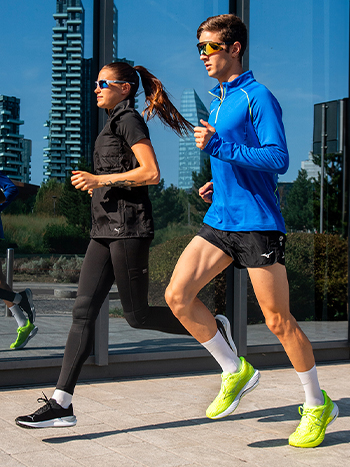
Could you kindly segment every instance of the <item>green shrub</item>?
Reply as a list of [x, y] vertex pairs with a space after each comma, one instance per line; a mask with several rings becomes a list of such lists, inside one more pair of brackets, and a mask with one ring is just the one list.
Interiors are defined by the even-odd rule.
[[286, 264], [288, 279], [290, 287], [290, 306], [293, 316], [298, 320], [315, 320], [315, 235], [307, 233], [292, 233], [287, 235], [286, 250]]
[[26, 274], [35, 276], [36, 275], [40, 275], [49, 274], [57, 260], [53, 257], [36, 257], [34, 258], [27, 258], [15, 259], [14, 264], [14, 273], [22, 274]]
[[199, 228], [198, 226], [187, 225], [177, 224], [169, 224], [168, 226], [162, 229], [155, 230], [155, 235], [154, 239], [152, 243], [152, 248], [155, 246], [174, 239], [179, 237], [183, 237], [187, 235], [191, 238], [198, 232]]
[[[290, 293], [290, 308], [293, 315], [298, 321], [321, 320], [347, 320], [347, 288], [348, 276], [347, 271], [348, 251], [347, 240], [337, 235], [304, 233], [292, 233], [287, 235], [286, 252], [286, 264]], [[250, 281], [248, 281], [248, 320], [249, 324], [260, 322], [263, 318], [261, 311], [255, 297]]]
[[347, 305], [348, 273], [347, 269], [348, 265], [348, 244], [347, 240], [337, 235], [323, 234], [315, 234], [315, 294], [316, 316], [316, 320], [343, 320], [347, 319]]
[[[173, 271], [180, 255], [194, 236], [194, 234], [188, 234], [183, 236], [174, 238], [152, 248], [150, 254], [149, 264], [150, 276], [150, 282], [149, 299], [151, 305], [155, 305], [162, 306], [166, 305], [164, 298], [164, 292], [170, 280]], [[219, 285], [221, 278], [221, 274], [219, 277], [210, 283], [200, 292], [198, 296], [212, 312], [223, 312], [223, 310], [218, 308], [222, 302], [222, 297], [225, 292], [225, 283]]]
[[80, 254], [85, 253], [89, 240], [89, 235], [81, 230], [81, 228], [70, 225], [60, 225], [52, 224], [47, 226], [43, 239], [43, 245], [50, 253], [69, 254]]
[[58, 282], [68, 282], [77, 283], [79, 279], [80, 272], [84, 257], [83, 258], [76, 255], [72, 258], [68, 258], [61, 256], [54, 264], [50, 273], [51, 276]]

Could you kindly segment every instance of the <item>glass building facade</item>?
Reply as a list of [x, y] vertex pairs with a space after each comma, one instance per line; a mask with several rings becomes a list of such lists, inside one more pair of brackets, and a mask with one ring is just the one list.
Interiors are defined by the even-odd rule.
[[56, 21], [52, 37], [52, 92], [51, 109], [48, 120], [45, 125], [49, 128], [47, 146], [44, 150], [44, 179], [53, 178], [63, 182], [66, 178], [77, 165], [82, 154], [84, 146], [83, 131], [83, 78], [82, 67], [84, 55], [84, 10], [81, 0], [56, 0], [56, 12], [53, 16]]
[[[334, 200], [344, 196], [347, 206], [350, 176], [349, 151], [338, 154], [340, 147], [349, 148], [349, 1], [297, 0], [290, 2], [275, 0], [200, 1], [196, 2], [161, 0], [147, 2], [115, 0], [119, 20], [117, 32], [114, 21], [106, 30], [101, 27], [112, 22], [113, 0], [84, 0], [85, 22], [90, 18], [84, 34], [82, 29], [84, 13], [82, 2], [56, 1], [57, 11], [53, 37], [52, 80], [48, 77], [45, 82], [49, 92], [44, 96], [44, 79], [39, 83], [42, 99], [40, 106], [49, 109], [52, 94], [48, 147], [45, 151], [46, 177], [55, 176], [63, 180], [82, 154], [82, 141], [86, 139], [81, 130], [81, 111], [86, 115], [88, 106], [82, 111], [82, 76], [84, 39], [93, 45], [99, 56], [98, 67], [85, 71], [86, 80], [96, 80], [99, 69], [107, 62], [105, 50], [118, 40], [118, 57], [126, 57], [138, 65], [143, 65], [162, 81], [176, 106], [195, 126], [201, 117], [206, 119], [211, 100], [208, 92], [216, 83], [208, 74], [198, 54], [196, 32], [200, 23], [210, 16], [231, 12], [239, 15], [248, 27], [249, 39], [243, 62], [244, 71], [251, 69], [257, 81], [267, 86], [281, 104], [290, 158], [290, 169], [280, 180], [286, 198], [294, 190], [299, 170], [314, 150], [315, 105], [343, 101], [346, 133], [343, 137], [346, 144], [335, 147], [336, 157], [324, 181], [324, 217], [331, 229], [319, 232], [319, 185], [313, 184], [310, 198], [305, 201], [297, 192], [295, 213], [302, 212], [308, 202], [314, 203], [309, 219], [316, 228], [289, 229], [286, 247], [286, 261], [292, 312], [312, 344], [317, 361], [349, 359], [349, 288], [348, 233], [339, 227], [349, 227], [349, 213], [337, 210]], [[83, 376], [96, 378], [203, 370], [212, 367], [212, 358], [190, 338], [130, 329], [125, 320], [108, 318], [108, 302], [101, 313], [97, 324], [94, 350], [83, 369]], [[258, 367], [289, 364], [280, 342], [267, 328], [247, 273], [230, 266], [215, 283], [209, 285], [205, 298], [212, 313], [225, 313], [232, 323], [233, 335], [240, 354], [248, 356], [250, 362]], [[15, 355], [3, 344], [0, 368], [7, 384], [36, 380], [55, 382], [67, 335], [64, 313], [56, 316], [62, 331], [49, 349], [38, 340], [36, 346], [28, 346], [25, 353]], [[154, 119], [148, 122], [151, 138], [165, 184], [188, 189], [192, 188], [192, 171], [200, 171], [202, 161], [192, 138], [181, 140]], [[174, 236], [152, 248], [150, 256], [150, 304], [163, 299], [165, 288], [178, 257], [198, 225], [184, 235], [174, 220]], [[22, 49], [30, 43], [18, 41], [17, 55], [23, 64], [17, 71], [22, 93], [18, 95], [14, 80], [0, 78], [0, 92], [21, 97], [21, 114], [27, 126], [27, 114], [36, 123], [38, 108], [30, 101], [37, 79], [26, 79]], [[27, 18], [19, 11], [6, 35], [19, 38], [18, 23], [29, 27]], [[52, 21], [52, 5], [42, 1], [41, 24]], [[40, 55], [45, 45], [50, 47], [51, 25], [40, 38]], [[39, 297], [38, 314], [43, 330], [50, 325], [50, 317], [40, 310]], [[40, 138], [26, 133], [33, 141], [33, 154]], [[144, 95], [140, 93], [137, 104], [142, 113]], [[34, 135], [47, 116], [47, 111], [33, 130]], [[38, 74], [45, 68], [36, 54]], [[51, 48], [44, 66], [50, 70]], [[33, 38], [40, 34], [39, 26], [32, 29]], [[108, 55], [108, 61], [116, 56], [116, 47]], [[344, 184], [332, 184], [332, 174]], [[334, 117], [328, 112], [329, 121], [339, 119], [340, 112]], [[34, 162], [42, 173], [42, 160]], [[101, 6], [110, 6], [108, 16]], [[290, 30], [302, 48], [291, 39]], [[91, 92], [92, 109], [95, 101]], [[99, 109], [99, 117], [105, 114]]]
[[23, 135], [20, 132], [20, 126], [24, 124], [24, 121], [20, 119], [20, 99], [12, 96], [0, 95], [0, 170], [14, 180], [22, 182], [28, 183], [30, 176], [31, 146], [31, 141], [25, 140]]
[[[208, 155], [196, 147], [194, 136], [192, 134], [180, 139], [179, 148], [179, 170], [178, 187], [187, 190], [191, 190], [193, 184], [192, 179], [192, 172], [200, 172], [203, 166], [204, 162]], [[180, 112], [187, 120], [195, 126], [200, 125], [200, 119], [207, 121], [209, 114], [205, 106], [194, 89], [185, 89], [182, 94]]]

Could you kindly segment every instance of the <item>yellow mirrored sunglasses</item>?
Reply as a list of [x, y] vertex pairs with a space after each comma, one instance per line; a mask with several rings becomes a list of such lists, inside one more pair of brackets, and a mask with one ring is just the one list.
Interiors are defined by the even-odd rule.
[[232, 42], [216, 42], [210, 41], [208, 42], [202, 42], [197, 44], [197, 47], [200, 55], [204, 54], [208, 56], [219, 51], [224, 50], [222, 46], [223, 45], [230, 45], [234, 43]]

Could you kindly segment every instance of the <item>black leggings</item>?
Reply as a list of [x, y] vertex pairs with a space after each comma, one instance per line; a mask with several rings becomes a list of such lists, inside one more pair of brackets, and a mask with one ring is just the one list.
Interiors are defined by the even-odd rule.
[[181, 324], [168, 307], [149, 307], [148, 302], [148, 258], [151, 239], [145, 238], [133, 238], [116, 240], [102, 239], [92, 239], [89, 244], [80, 274], [77, 296], [73, 310], [73, 320], [67, 341], [60, 375], [56, 388], [73, 394], [83, 364], [90, 355], [93, 345], [95, 325], [100, 309], [114, 282], [116, 282], [125, 318], [131, 326], [135, 328], [157, 330], [174, 334], [189, 335], [188, 331]]

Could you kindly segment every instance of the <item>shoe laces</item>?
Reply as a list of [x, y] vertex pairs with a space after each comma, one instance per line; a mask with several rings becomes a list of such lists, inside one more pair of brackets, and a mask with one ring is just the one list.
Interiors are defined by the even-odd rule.
[[39, 403], [43, 402], [46, 403], [35, 412], [38, 415], [50, 409], [53, 409], [52, 405], [50, 401], [47, 397], [43, 391], [42, 393], [44, 397], [41, 397], [37, 399], [38, 404]]
[[305, 424], [309, 425], [310, 423], [319, 426], [323, 425], [320, 419], [320, 418], [315, 415], [312, 408], [308, 408], [303, 406], [299, 406], [298, 411], [302, 418], [300, 424]]
[[[222, 380], [220, 392], [226, 397], [226, 395], [230, 393], [232, 390], [232, 388], [226, 386], [231, 385], [232, 385], [232, 379], [233, 374], [227, 374], [227, 376], [225, 375], [222, 376]], [[236, 380], [235, 383], [236, 385]], [[231, 382], [230, 380], [231, 378]]]

